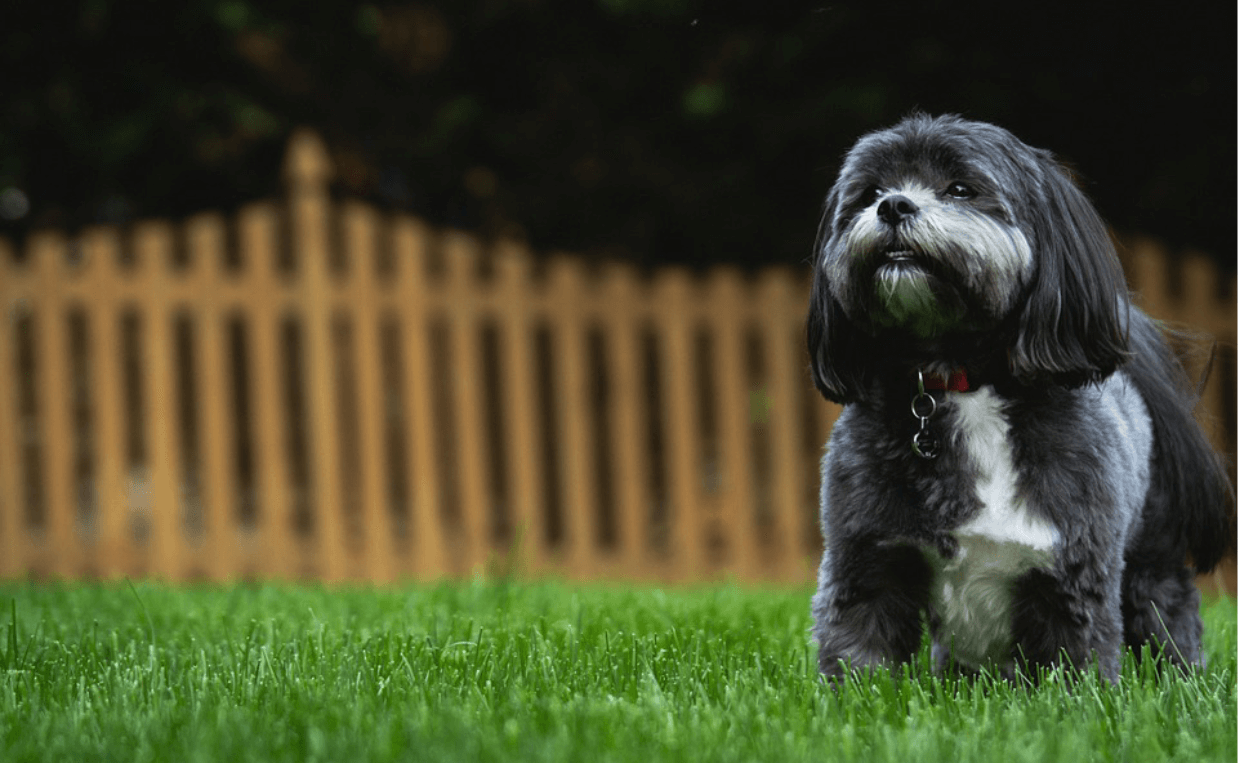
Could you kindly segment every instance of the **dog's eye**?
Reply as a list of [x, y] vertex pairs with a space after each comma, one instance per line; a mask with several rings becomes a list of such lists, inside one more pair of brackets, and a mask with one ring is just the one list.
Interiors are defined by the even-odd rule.
[[875, 185], [868, 185], [859, 197], [859, 202], [863, 207], [867, 207], [873, 204], [882, 193], [882, 189]]
[[977, 195], [975, 190], [970, 186], [961, 182], [953, 182], [946, 189], [945, 194], [950, 197], [956, 199], [970, 199]]

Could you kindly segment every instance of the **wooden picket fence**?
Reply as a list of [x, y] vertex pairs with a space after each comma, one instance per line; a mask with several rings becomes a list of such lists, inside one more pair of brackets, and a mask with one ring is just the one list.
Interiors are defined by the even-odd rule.
[[[514, 242], [485, 245], [463, 232], [435, 231], [406, 215], [385, 215], [362, 203], [330, 199], [330, 160], [316, 135], [299, 131], [289, 145], [286, 201], [251, 204], [230, 219], [208, 212], [178, 224], [155, 222], [31, 236], [21, 253], [0, 240], [0, 578], [152, 576], [170, 580], [301, 579], [378, 582], [487, 574], [552, 575], [576, 579], [809, 581], [821, 546], [816, 523], [817, 462], [838, 408], [820, 400], [808, 383], [802, 323], [807, 301], [807, 272], [775, 267], [752, 277], [721, 267], [702, 277], [672, 267], [644, 275], [621, 263], [589, 266], [569, 256], [535, 257]], [[1137, 242], [1127, 257], [1128, 272], [1151, 312], [1217, 335], [1224, 345], [1204, 400], [1223, 425], [1214, 428], [1218, 447], [1234, 452], [1234, 285], [1219, 287], [1208, 260], [1192, 256], [1180, 270], [1151, 242]]]

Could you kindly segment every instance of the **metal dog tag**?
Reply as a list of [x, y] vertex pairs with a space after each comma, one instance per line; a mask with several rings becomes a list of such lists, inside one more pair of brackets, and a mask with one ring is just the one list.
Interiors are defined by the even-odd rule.
[[939, 443], [935, 435], [927, 429], [922, 429], [913, 436], [912, 443], [912, 448], [916, 455], [926, 459], [934, 459], [938, 454]]
[[926, 391], [924, 386], [923, 371], [918, 371], [918, 392], [913, 398], [911, 405], [911, 411], [914, 417], [919, 420], [920, 428], [912, 437], [912, 450], [918, 456], [925, 459], [934, 459], [938, 455], [939, 443], [937, 438], [928, 427], [928, 420], [935, 414], [937, 407], [937, 400]]

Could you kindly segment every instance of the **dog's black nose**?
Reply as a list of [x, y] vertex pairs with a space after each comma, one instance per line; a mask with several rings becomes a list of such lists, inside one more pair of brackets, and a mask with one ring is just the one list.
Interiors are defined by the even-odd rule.
[[879, 218], [889, 226], [894, 227], [914, 216], [920, 209], [906, 196], [896, 194], [885, 197], [879, 205], [877, 211]]

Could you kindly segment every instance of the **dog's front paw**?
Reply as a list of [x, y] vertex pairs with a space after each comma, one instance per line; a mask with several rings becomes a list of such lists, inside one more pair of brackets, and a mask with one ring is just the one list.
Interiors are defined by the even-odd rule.
[[823, 679], [827, 684], [837, 687], [854, 676], [868, 673], [877, 668], [891, 666], [895, 661], [890, 660], [875, 650], [856, 648], [849, 649], [844, 652], [824, 646], [819, 650], [818, 661], [819, 671]]

